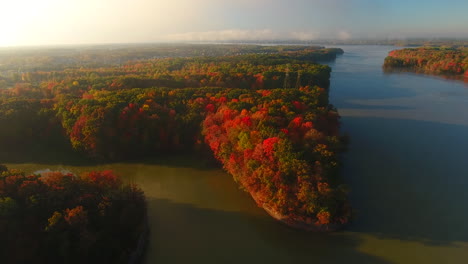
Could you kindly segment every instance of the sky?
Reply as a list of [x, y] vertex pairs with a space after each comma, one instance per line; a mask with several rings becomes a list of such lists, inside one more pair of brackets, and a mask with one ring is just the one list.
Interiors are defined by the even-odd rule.
[[335, 39], [344, 40], [350, 39], [421, 38], [468, 38], [468, 0], [274, 0], [84, 0], [0, 0], [0, 46], [60, 45], [70, 44], [122, 43], [199, 41], [272, 40], [282, 39], [299, 40]]

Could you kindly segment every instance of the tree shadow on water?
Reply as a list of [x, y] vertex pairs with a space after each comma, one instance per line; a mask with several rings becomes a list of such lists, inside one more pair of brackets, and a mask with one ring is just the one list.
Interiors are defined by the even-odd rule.
[[55, 165], [59, 164], [73, 166], [95, 166], [101, 163], [87, 158], [80, 154], [69, 149], [57, 147], [37, 146], [32, 146], [26, 149], [25, 148], [11, 149], [0, 148], [0, 163], [9, 163], [13, 164], [28, 163], [40, 164], [49, 165]]
[[212, 154], [207, 152], [185, 151], [166, 153], [163, 152], [141, 157], [128, 158], [124, 160], [112, 161], [101, 161], [87, 157], [83, 154], [66, 148], [50, 148], [43, 146], [38, 146], [25, 149], [18, 149], [12, 150], [0, 149], [0, 164], [23, 164], [28, 163], [46, 165], [57, 165], [81, 167], [102, 166], [117, 164], [142, 165], [149, 165], [170, 167], [179, 168], [191, 168], [201, 170], [209, 170], [218, 169], [222, 167]]
[[369, 233], [379, 238], [413, 241], [429, 245], [455, 246], [458, 241], [468, 242], [468, 226], [466, 222], [468, 215], [468, 195], [466, 191], [468, 186], [468, 167], [466, 167], [466, 159], [468, 127], [461, 125], [452, 125], [432, 122], [396, 119], [346, 117], [344, 121], [346, 130], [350, 135], [351, 143], [345, 157], [343, 173], [352, 190], [351, 197], [354, 207], [357, 211], [356, 219], [349, 229], [353, 231]]
[[176, 168], [190, 168], [200, 170], [216, 170], [222, 168], [222, 165], [215, 159], [211, 153], [207, 153], [205, 152], [201, 153], [193, 152], [183, 152], [179, 153], [174, 153], [163, 155], [163, 154], [151, 156], [133, 160], [127, 160], [122, 163], [129, 164], [139, 164], [161, 166]]
[[320, 234], [297, 231], [282, 225], [267, 216], [253, 216], [246, 213], [215, 210], [195, 207], [189, 204], [175, 203], [165, 199], [149, 199], [148, 204], [151, 233], [146, 255], [145, 263], [287, 263], [302, 263], [306, 262], [323, 263], [363, 263], [384, 264], [389, 262], [374, 256], [367, 255], [357, 250], [360, 242], [357, 238], [338, 233], [334, 234]]

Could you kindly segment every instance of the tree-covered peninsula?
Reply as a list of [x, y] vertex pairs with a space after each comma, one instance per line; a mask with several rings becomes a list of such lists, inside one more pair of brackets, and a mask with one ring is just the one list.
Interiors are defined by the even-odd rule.
[[423, 73], [458, 77], [468, 82], [468, 48], [464, 47], [455, 48], [445, 47], [422, 47], [418, 48], [409, 48], [391, 51], [386, 58], [384, 64], [384, 69], [391, 71], [392, 70], [408, 70]]
[[[339, 176], [339, 155], [344, 149], [344, 141], [339, 132], [339, 116], [336, 109], [328, 102], [330, 68], [314, 61], [334, 59], [343, 50], [304, 46], [278, 47], [235, 46], [217, 46], [216, 56], [171, 56], [133, 60], [117, 64], [114, 59], [107, 65], [72, 66], [49, 69], [43, 65], [32, 71], [5, 73], [5, 83], [11, 87], [0, 91], [0, 126], [8, 128], [0, 130], [0, 143], [10, 149], [38, 144], [67, 147], [96, 160], [120, 160], [169, 153], [210, 150], [221, 164], [254, 199], [256, 203], [274, 217], [291, 226], [313, 231], [332, 231], [350, 221], [351, 212], [347, 198], [347, 190]], [[190, 54], [200, 46], [187, 46], [173, 52]]]

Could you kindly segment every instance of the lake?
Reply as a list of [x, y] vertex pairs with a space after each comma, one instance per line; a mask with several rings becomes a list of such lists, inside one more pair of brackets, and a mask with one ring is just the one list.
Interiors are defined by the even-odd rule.
[[351, 141], [348, 152], [343, 155], [343, 176], [351, 189], [350, 197], [356, 213], [355, 220], [343, 231], [327, 234], [308, 233], [288, 228], [272, 219], [262, 209], [258, 208], [248, 194], [239, 189], [230, 176], [220, 169], [205, 165], [199, 157], [169, 157], [130, 162], [98, 165], [71, 161], [57, 153], [50, 153], [51, 159], [44, 158], [37, 162], [20, 161], [6, 164], [11, 168], [22, 169], [29, 172], [45, 169], [65, 169], [78, 173], [91, 170], [112, 169], [129, 181], [139, 184], [145, 190], [148, 200], [151, 233], [145, 263], [350, 263], [466, 263], [468, 255], [468, 168], [465, 163], [468, 157], [468, 87], [464, 83], [431, 76], [406, 73], [384, 74], [381, 67], [387, 52], [397, 47], [381, 46], [343, 46], [345, 53], [330, 65], [332, 69], [330, 100], [338, 109], [342, 117], [342, 131], [350, 135]]

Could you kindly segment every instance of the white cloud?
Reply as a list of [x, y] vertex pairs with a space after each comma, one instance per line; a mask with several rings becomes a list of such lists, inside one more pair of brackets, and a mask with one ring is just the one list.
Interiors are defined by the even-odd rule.
[[174, 41], [219, 41], [242, 40], [263, 40], [274, 39], [278, 37], [278, 35], [272, 31], [268, 29], [260, 30], [249, 30], [231, 29], [229, 30], [206, 31], [200, 32], [191, 32], [175, 34], [171, 34], [165, 37], [167, 40]]
[[300, 40], [304, 41], [318, 39], [319, 37], [319, 33], [315, 32], [292, 32], [289, 34], [291, 39]]
[[340, 31], [339, 33], [338, 31], [338, 39], [343, 40], [347, 40], [351, 38], [351, 34], [348, 32], [344, 31]]
[[282, 32], [274, 31], [270, 29], [256, 30], [229, 29], [227, 30], [205, 31], [201, 32], [192, 32], [173, 34], [167, 35], [164, 40], [171, 41], [224, 41], [247, 40], [251, 41], [260, 40], [264, 41], [265, 40], [291, 39], [294, 40], [310, 40], [317, 39], [319, 33], [309, 32]]

